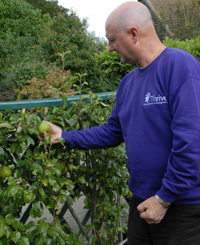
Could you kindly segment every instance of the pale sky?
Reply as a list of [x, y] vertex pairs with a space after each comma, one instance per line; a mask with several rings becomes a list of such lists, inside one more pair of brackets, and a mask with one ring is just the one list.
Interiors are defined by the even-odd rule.
[[105, 22], [109, 14], [119, 5], [124, 2], [129, 1], [127, 0], [77, 0], [58, 0], [58, 5], [60, 5], [66, 8], [70, 9], [72, 8], [76, 13], [78, 15], [80, 19], [85, 18], [87, 18], [89, 26], [88, 29], [90, 32], [93, 31], [95, 32], [96, 36], [105, 38]]

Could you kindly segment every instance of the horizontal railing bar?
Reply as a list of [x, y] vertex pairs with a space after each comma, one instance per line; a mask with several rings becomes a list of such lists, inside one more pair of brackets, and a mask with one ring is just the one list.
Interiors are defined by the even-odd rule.
[[[58, 106], [62, 106], [63, 102], [62, 98], [45, 98], [41, 99], [26, 100], [18, 101], [14, 101], [4, 102], [0, 102], [0, 110], [5, 110], [12, 109], [16, 110], [17, 109], [25, 109], [29, 108], [46, 107]], [[116, 96], [116, 91], [112, 91], [114, 92], [110, 92], [96, 93], [102, 100], [109, 100]], [[71, 104], [72, 102], [76, 102], [80, 100], [80, 95], [75, 95], [73, 96], [68, 96], [67, 103], [67, 104]], [[87, 94], [83, 94], [82, 97], [88, 96]]]

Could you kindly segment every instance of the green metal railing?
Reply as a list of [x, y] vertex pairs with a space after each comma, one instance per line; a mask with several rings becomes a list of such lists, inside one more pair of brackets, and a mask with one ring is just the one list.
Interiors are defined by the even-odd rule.
[[[38, 99], [28, 100], [16, 101], [4, 102], [0, 102], [0, 110], [15, 109], [22, 109], [31, 108], [44, 107], [61, 106], [63, 105], [63, 101], [62, 98], [45, 98], [43, 99]], [[114, 92], [110, 92], [96, 93], [102, 100], [109, 100], [115, 97], [116, 95], [116, 91], [112, 91]], [[80, 99], [80, 95], [76, 95], [74, 96], [68, 96], [67, 103], [68, 104], [72, 103], [73, 101], [78, 102]], [[87, 96], [85, 93], [82, 97]]]

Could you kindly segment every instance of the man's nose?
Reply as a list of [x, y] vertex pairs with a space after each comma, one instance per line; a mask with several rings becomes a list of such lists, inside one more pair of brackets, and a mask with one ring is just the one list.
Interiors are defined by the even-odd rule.
[[111, 52], [115, 51], [115, 48], [113, 44], [109, 42], [108, 47], [109, 52]]

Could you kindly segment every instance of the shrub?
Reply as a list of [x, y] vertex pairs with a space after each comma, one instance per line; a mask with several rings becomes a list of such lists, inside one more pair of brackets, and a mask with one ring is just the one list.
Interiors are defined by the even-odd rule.
[[15, 90], [18, 95], [17, 99], [19, 100], [30, 99], [36, 99], [54, 97], [59, 97], [59, 96], [61, 92], [66, 95], [73, 95], [77, 93], [72, 89], [71, 90], [72, 84], [72, 77], [69, 70], [67, 71], [60, 70], [60, 69], [54, 66], [53, 68], [46, 77], [45, 79], [39, 79], [35, 77], [34, 77], [26, 83], [29, 83], [21, 88], [20, 90], [19, 88]]

